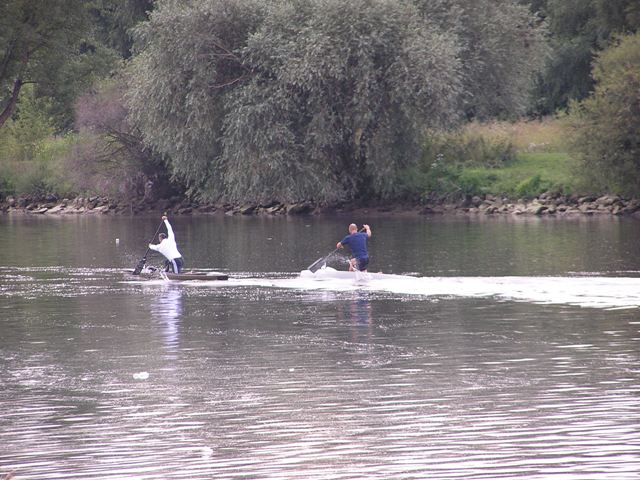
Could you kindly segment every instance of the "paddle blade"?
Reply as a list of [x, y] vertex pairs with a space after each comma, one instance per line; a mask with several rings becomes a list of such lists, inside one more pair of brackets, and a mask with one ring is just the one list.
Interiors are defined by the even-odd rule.
[[146, 263], [146, 257], [143, 257], [138, 263], [132, 273], [134, 275], [139, 275], [144, 267]]
[[322, 257], [319, 259], [306, 269], [314, 273], [321, 268], [325, 263], [327, 257]]

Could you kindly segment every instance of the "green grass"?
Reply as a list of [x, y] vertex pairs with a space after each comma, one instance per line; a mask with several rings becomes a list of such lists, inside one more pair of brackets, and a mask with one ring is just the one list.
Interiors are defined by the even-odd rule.
[[401, 171], [398, 178], [399, 190], [407, 198], [422, 200], [436, 198], [447, 201], [456, 201], [467, 196], [492, 194], [513, 199], [534, 197], [549, 191], [570, 194], [578, 188], [573, 174], [574, 168], [565, 144], [566, 127], [561, 118], [548, 118], [541, 121], [496, 122], [484, 123], [473, 122], [455, 131], [430, 134], [423, 145], [422, 156], [417, 164]]
[[498, 168], [464, 168], [463, 174], [484, 179], [481, 183], [481, 192], [477, 192], [512, 197], [532, 197], [549, 190], [554, 190], [566, 193], [571, 193], [573, 186], [569, 154], [562, 152], [533, 152], [529, 153], [521, 152], [516, 154], [516, 161], [506, 166]]
[[69, 173], [64, 166], [64, 157], [68, 156], [76, 141], [75, 136], [70, 134], [62, 136], [51, 136], [12, 151], [0, 148], [0, 198], [12, 195], [30, 195], [43, 196], [49, 194], [55, 194], [62, 197], [72, 192], [72, 188], [69, 178]]

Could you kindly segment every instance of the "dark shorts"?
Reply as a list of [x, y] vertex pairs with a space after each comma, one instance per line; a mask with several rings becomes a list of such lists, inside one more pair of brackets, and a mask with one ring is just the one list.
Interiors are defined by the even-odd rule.
[[369, 263], [369, 259], [368, 257], [364, 257], [362, 258], [357, 258], [356, 261], [356, 267], [358, 271], [366, 271]]
[[183, 266], [183, 258], [181, 257], [179, 258], [173, 259], [172, 261], [166, 260], [165, 261], [165, 271], [168, 272], [170, 271], [174, 273], [181, 273]]

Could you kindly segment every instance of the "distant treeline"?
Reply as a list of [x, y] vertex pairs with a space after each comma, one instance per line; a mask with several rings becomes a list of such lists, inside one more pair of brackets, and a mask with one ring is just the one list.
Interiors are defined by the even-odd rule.
[[[6, 0], [0, 4], [0, 196], [22, 193], [63, 196], [97, 194], [123, 198], [164, 198], [184, 195], [197, 199], [237, 202], [306, 201], [327, 204], [353, 200], [386, 201], [427, 194], [434, 186], [428, 170], [462, 159], [445, 157], [442, 151], [467, 156], [465, 149], [444, 145], [437, 152], [433, 147], [469, 122], [563, 116], [570, 151], [587, 188], [631, 195], [640, 194], [640, 7], [638, 0], [254, 0]], [[484, 152], [487, 168], [501, 162], [510, 147], [498, 144]]]

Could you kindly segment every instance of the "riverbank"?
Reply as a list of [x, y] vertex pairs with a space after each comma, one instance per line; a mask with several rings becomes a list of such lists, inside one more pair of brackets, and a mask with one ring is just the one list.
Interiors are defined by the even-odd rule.
[[569, 196], [549, 193], [544, 193], [532, 199], [511, 199], [492, 195], [470, 196], [457, 202], [434, 200], [419, 203], [361, 204], [348, 204], [329, 206], [318, 206], [311, 202], [255, 204], [236, 205], [225, 203], [200, 203], [178, 198], [154, 201], [118, 202], [105, 197], [81, 197], [59, 200], [54, 197], [39, 199], [28, 197], [9, 197], [0, 203], [0, 211], [4, 214], [51, 215], [140, 215], [167, 212], [174, 215], [323, 215], [358, 212], [385, 215], [502, 215], [556, 216], [597, 215], [632, 216], [640, 218], [640, 199], [626, 199], [616, 195]]

